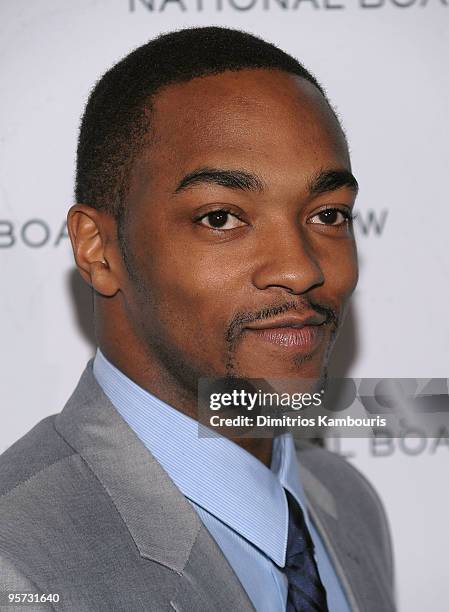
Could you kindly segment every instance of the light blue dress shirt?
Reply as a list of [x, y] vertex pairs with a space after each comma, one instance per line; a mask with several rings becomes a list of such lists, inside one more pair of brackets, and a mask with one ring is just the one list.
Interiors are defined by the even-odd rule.
[[315, 547], [315, 556], [321, 579], [326, 590], [330, 612], [350, 612], [345, 596], [323, 544], [308, 516], [292, 434], [286, 433], [274, 438], [270, 469], [247, 451], [223, 436], [198, 437], [198, 422], [185, 415], [138, 386], [106, 359], [98, 349], [94, 362], [93, 371], [98, 382], [118, 412], [166, 471], [197, 512], [239, 578], [257, 612], [280, 612], [285, 611], [288, 587], [286, 576], [282, 570], [285, 564], [288, 530], [288, 506], [284, 488], [289, 491], [301, 507]]

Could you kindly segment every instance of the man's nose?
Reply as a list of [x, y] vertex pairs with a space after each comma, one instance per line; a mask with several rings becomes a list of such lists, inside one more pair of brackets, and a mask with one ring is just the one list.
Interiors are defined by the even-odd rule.
[[277, 231], [273, 228], [259, 247], [258, 264], [253, 273], [253, 285], [259, 289], [282, 288], [292, 294], [301, 294], [324, 283], [324, 276], [318, 259], [318, 255], [312, 247], [306, 236], [307, 230], [294, 226], [287, 229], [285, 224]]

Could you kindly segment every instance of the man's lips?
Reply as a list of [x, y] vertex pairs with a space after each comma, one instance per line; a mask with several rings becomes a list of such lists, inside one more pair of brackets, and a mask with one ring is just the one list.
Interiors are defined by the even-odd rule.
[[286, 313], [275, 318], [257, 320], [247, 324], [245, 327], [248, 329], [258, 330], [265, 329], [276, 329], [285, 327], [294, 328], [299, 328], [310, 325], [320, 325], [326, 321], [326, 317], [322, 315], [315, 313], [305, 316], [298, 313]]
[[245, 327], [245, 331], [248, 332], [250, 337], [254, 337], [265, 342], [283, 347], [287, 349], [293, 349], [297, 351], [312, 352], [323, 341], [325, 334], [325, 330], [324, 325], [326, 318], [321, 315], [315, 314], [305, 317], [293, 313], [267, 320], [255, 321]]

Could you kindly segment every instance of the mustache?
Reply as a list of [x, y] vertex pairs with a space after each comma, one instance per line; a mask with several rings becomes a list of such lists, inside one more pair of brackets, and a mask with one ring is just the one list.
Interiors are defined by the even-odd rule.
[[246, 325], [252, 322], [271, 318], [284, 313], [292, 311], [297, 312], [315, 312], [325, 317], [324, 324], [328, 324], [336, 330], [339, 324], [339, 317], [337, 311], [329, 305], [319, 304], [304, 299], [300, 301], [295, 300], [274, 305], [266, 306], [256, 312], [242, 312], [236, 313], [230, 322], [226, 332], [226, 340], [229, 344], [233, 344]]

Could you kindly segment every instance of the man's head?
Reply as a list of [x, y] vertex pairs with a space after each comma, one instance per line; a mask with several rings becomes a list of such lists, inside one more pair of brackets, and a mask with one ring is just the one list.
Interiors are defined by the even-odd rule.
[[97, 335], [101, 349], [137, 381], [170, 400], [164, 389], [176, 389], [175, 397], [195, 391], [198, 377], [230, 375], [249, 377], [322, 377], [332, 343], [357, 279], [357, 263], [350, 214], [356, 191], [344, 134], [319, 84], [297, 61], [275, 47], [246, 33], [218, 28], [203, 28], [167, 34], [137, 49], [109, 71], [97, 84], [86, 107], [79, 139], [76, 197], [84, 205], [71, 208], [68, 226], [81, 274], [95, 289]]

